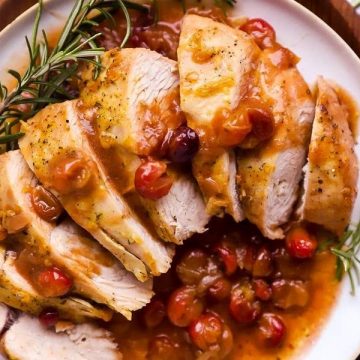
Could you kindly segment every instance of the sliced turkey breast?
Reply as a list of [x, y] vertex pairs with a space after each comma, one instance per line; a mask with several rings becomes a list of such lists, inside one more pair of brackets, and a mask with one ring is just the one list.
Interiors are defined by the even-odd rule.
[[95, 242], [80, 228], [71, 221], [65, 221], [54, 229], [51, 234], [49, 247], [51, 248], [55, 258], [62, 261], [74, 279], [75, 291], [98, 302], [106, 305], [125, 316], [127, 319], [131, 320], [131, 312], [142, 308], [149, 302], [152, 296], [152, 281], [150, 280], [144, 283], [139, 282], [131, 273], [127, 272], [121, 264]]
[[48, 239], [52, 230], [55, 228], [55, 222], [51, 223], [44, 220], [37, 214], [32, 205], [31, 196], [32, 191], [39, 183], [29, 168], [19, 150], [4, 153], [0, 155], [0, 207], [1, 225], [7, 234], [16, 234], [26, 229], [29, 235], [35, 239]]
[[251, 130], [251, 125], [246, 117], [241, 116], [238, 112], [241, 101], [247, 94], [252, 84], [252, 78], [256, 65], [256, 60], [260, 51], [256, 44], [248, 35], [225, 24], [219, 23], [211, 19], [195, 15], [186, 15], [183, 20], [178, 53], [180, 80], [180, 86], [181, 108], [186, 115], [189, 126], [199, 133], [201, 148], [193, 163], [193, 172], [199, 184], [207, 203], [208, 214], [221, 216], [225, 213], [230, 214], [237, 222], [244, 218], [240, 205], [236, 184], [236, 159], [230, 148], [240, 144]]
[[157, 232], [162, 239], [173, 242], [177, 244], [182, 244], [184, 240], [189, 238], [196, 233], [204, 233], [206, 224], [209, 222], [209, 215], [206, 213], [204, 201], [194, 181], [190, 176], [183, 174], [175, 173], [171, 171], [171, 175], [176, 179], [172, 185], [170, 191], [167, 195], [156, 201], [141, 198], [140, 200], [145, 209], [150, 215], [152, 221], [155, 225]]
[[56, 195], [70, 216], [122, 262], [127, 270], [131, 271], [139, 280], [144, 281], [148, 279], [150, 274], [157, 275], [166, 272], [169, 268], [173, 251], [158, 240], [141, 222], [109, 181], [101, 160], [101, 153], [96, 152], [85, 134], [87, 125], [81, 126], [82, 115], [79, 111], [77, 101], [69, 101], [61, 104], [51, 105], [44, 109], [22, 126], [22, 130], [26, 135], [19, 141], [20, 149], [28, 164], [43, 185]]
[[53, 308], [57, 309], [61, 318], [73, 320], [77, 322], [81, 322], [89, 318], [94, 318], [109, 321], [112, 315], [111, 311], [97, 307], [82, 299], [74, 297], [54, 298], [47, 298], [42, 296], [35, 291], [26, 278], [22, 276], [15, 266], [16, 256], [15, 252], [7, 251], [2, 247], [0, 247], [0, 302], [19, 310], [30, 313], [38, 316], [44, 308]]
[[349, 124], [349, 109], [342, 98], [337, 85], [321, 77], [318, 80], [318, 93], [315, 117], [312, 133], [307, 165], [305, 166], [304, 192], [299, 212], [302, 219], [323, 226], [337, 235], [341, 236], [349, 222], [357, 192], [358, 162], [354, 149], [354, 141]]
[[104, 147], [120, 144], [131, 153], [146, 156], [158, 151], [168, 130], [176, 128], [181, 125], [183, 120], [181, 116], [178, 102], [179, 94], [179, 82], [176, 62], [148, 49], [138, 48], [120, 50], [113, 49], [105, 53], [102, 57], [102, 70], [96, 80], [93, 79], [93, 68], [91, 64], [82, 71], [81, 98], [87, 106], [91, 107], [95, 106], [97, 110], [97, 124], [100, 129], [100, 139]]
[[[14, 312], [8, 308], [5, 304], [0, 303], [0, 335], [2, 336], [4, 332], [8, 329], [11, 324], [12, 326], [14, 316]], [[5, 360], [7, 357], [2, 343], [0, 343], [0, 360]]]
[[12, 327], [5, 333], [3, 341], [5, 350], [7, 354], [11, 359], [24, 360], [43, 360], [47, 359], [56, 360], [121, 360], [122, 356], [111, 336], [109, 332], [92, 324], [85, 324], [77, 325], [63, 332], [58, 333], [41, 325], [38, 319], [22, 314]]
[[258, 70], [259, 86], [262, 98], [266, 99], [271, 105], [275, 121], [275, 133], [272, 139], [257, 149], [240, 152], [238, 158], [238, 169], [241, 198], [246, 217], [260, 229], [263, 235], [271, 239], [278, 239], [283, 238], [284, 234], [281, 226], [288, 221], [298, 197], [302, 168], [304, 166], [314, 113], [315, 106], [309, 88], [296, 67], [297, 58], [287, 49], [278, 46], [273, 48], [264, 50], [261, 56]]
[[[157, 155], [168, 132], [180, 126], [184, 120], [179, 107], [179, 82], [176, 62], [166, 58], [153, 51], [137, 48], [139, 49], [114, 49], [105, 53], [102, 58], [102, 70], [96, 80], [93, 79], [93, 65], [83, 70], [80, 95], [85, 107], [97, 109], [94, 122], [88, 121], [87, 127], [92, 127], [93, 131], [87, 133], [92, 139], [92, 144], [97, 141], [97, 150], [103, 154], [102, 159], [109, 176], [121, 194], [134, 192], [134, 173], [140, 162], [139, 156]], [[159, 200], [147, 200], [133, 193], [130, 195], [135, 202], [140, 203], [155, 225], [155, 229], [163, 240], [180, 244], [194, 233], [203, 232], [210, 217], [206, 214], [204, 202], [198, 189], [192, 178], [172, 169], [173, 186], [170, 192]], [[97, 132], [96, 140], [92, 132]]]
[[[39, 258], [44, 260], [39, 262], [55, 265], [71, 276], [75, 287], [74, 291], [97, 302], [105, 304], [116, 311], [121, 313], [130, 320], [131, 312], [139, 309], [149, 302], [152, 295], [151, 286], [151, 280], [145, 283], [141, 283], [130, 273], [126, 271], [114, 257], [86, 234], [81, 231], [72, 221], [68, 220], [58, 226], [42, 219], [38, 214], [32, 203], [33, 190], [39, 186], [37, 180], [19, 151], [12, 151], [0, 155], [0, 176], [2, 180], [0, 186], [0, 211], [3, 215], [3, 227], [10, 233], [16, 233], [21, 230], [18, 225], [25, 229], [26, 235], [18, 236], [18, 241], [23, 243], [28, 248]], [[46, 203], [45, 197], [42, 201]]]
[[9, 321], [9, 318], [12, 318], [11, 311], [5, 304], [0, 303], [0, 334], [2, 334]]

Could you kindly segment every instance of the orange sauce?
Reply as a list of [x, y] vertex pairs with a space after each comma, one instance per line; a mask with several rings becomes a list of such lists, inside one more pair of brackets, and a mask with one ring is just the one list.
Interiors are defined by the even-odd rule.
[[134, 172], [129, 171], [135, 167], [131, 163], [134, 157], [129, 154], [124, 154], [124, 157], [115, 147], [111, 147], [106, 148], [101, 145], [99, 132], [95, 122], [96, 118], [95, 114], [85, 109], [80, 102], [79, 107], [79, 111], [82, 115], [81, 123], [83, 131], [90, 143], [95, 153], [101, 160], [109, 173], [109, 178], [120, 193], [124, 194], [132, 190], [134, 186]]
[[256, 341], [255, 329], [239, 330], [237, 334], [236, 347], [230, 359], [252, 360], [257, 359], [268, 360], [279, 359], [283, 360], [291, 357], [303, 355], [311, 344], [315, 342], [317, 337], [320, 333], [321, 329], [335, 304], [339, 288], [339, 284], [335, 278], [335, 257], [327, 251], [321, 253], [316, 256], [311, 265], [309, 272], [309, 278], [311, 281], [311, 297], [310, 302], [303, 311], [280, 312], [288, 328], [287, 336], [285, 342], [281, 348], [269, 350], [259, 347]]
[[359, 124], [358, 126], [360, 113], [359, 108], [355, 100], [344, 88], [338, 87], [338, 93], [340, 98], [342, 102], [347, 108], [349, 114], [349, 118], [348, 121], [354, 138], [356, 139], [359, 132]]
[[[286, 323], [288, 330], [286, 340], [282, 346], [274, 350], [269, 350], [258, 346], [255, 335], [256, 331], [255, 327], [243, 328], [235, 324], [226, 314], [226, 304], [214, 307], [226, 320], [230, 324], [235, 336], [235, 344], [234, 349], [228, 359], [242, 359], [247, 360], [260, 359], [285, 359], [297, 353], [302, 353], [314, 341], [334, 304], [338, 290], [338, 284], [335, 278], [335, 257], [328, 252], [321, 252], [306, 267], [301, 269], [299, 276], [305, 276], [311, 284], [311, 295], [309, 304], [303, 310], [285, 311], [279, 311], [269, 305], [267, 310], [280, 313]], [[169, 334], [180, 344], [179, 355], [176, 359], [194, 359], [194, 350], [189, 343], [186, 330], [174, 327], [167, 320], [155, 329], [146, 329], [142, 319], [142, 311], [134, 315], [134, 320], [130, 323], [117, 316], [109, 325], [125, 358], [142, 359], [147, 359], [147, 355], [149, 343], [155, 334]], [[175, 2], [171, 6], [164, 6], [165, 1], [160, 1], [160, 19], [152, 34], [150, 28], [147, 40], [149, 47], [162, 53], [166, 50], [169, 57], [176, 58], [175, 50], [178, 44], [179, 22], [183, 14], [180, 6]], [[161, 288], [160, 293], [170, 291], [172, 286], [170, 280], [175, 272], [173, 268], [170, 273], [155, 279], [155, 292], [158, 293], [157, 289]], [[196, 241], [200, 243], [206, 242], [206, 237], [211, 236], [211, 231], [187, 242], [187, 247]], [[226, 229], [228, 225], [227, 220], [219, 220], [217, 226], [221, 229]], [[204, 181], [211, 182], [207, 175], [205, 166], [204, 170]], [[220, 154], [223, 148], [217, 146], [213, 149]], [[213, 191], [218, 191], [215, 183], [210, 186], [214, 186]], [[283, 56], [280, 63], [285, 66]], [[168, 41], [165, 46], [163, 41]], [[223, 119], [223, 114], [218, 115]], [[277, 67], [276, 59], [273, 59]], [[285, 144], [279, 144], [282, 148]]]
[[47, 268], [54, 265], [50, 258], [48, 253], [39, 253], [38, 249], [34, 248], [29, 245], [24, 246], [17, 244], [17, 257], [14, 263], [18, 271], [34, 288], [39, 294], [45, 296], [43, 292], [43, 288], [38, 284], [38, 277], [41, 272]]
[[[229, 315], [227, 301], [218, 304], [208, 304], [207, 308], [217, 312], [231, 328], [234, 336], [234, 348], [226, 360], [252, 360], [256, 359], [269, 360], [279, 359], [283, 360], [291, 358], [296, 355], [302, 355], [311, 344], [315, 342], [318, 335], [328, 316], [336, 302], [339, 286], [335, 276], [335, 257], [328, 251], [321, 251], [310, 261], [293, 266], [291, 272], [293, 277], [310, 282], [310, 299], [305, 308], [292, 310], [279, 310], [270, 303], [263, 305], [263, 312], [272, 312], [281, 316], [287, 326], [287, 334], [284, 342], [281, 346], [274, 349], [265, 348], [258, 343], [256, 326], [239, 326]], [[109, 329], [113, 332], [125, 359], [143, 360], [148, 359], [148, 351], [149, 345], [154, 337], [161, 334], [167, 334], [179, 344], [179, 354], [173, 360], [194, 360], [196, 351], [189, 342], [186, 328], [176, 328], [166, 318], [159, 327], [151, 329], [146, 328], [143, 318], [143, 311], [134, 314], [134, 318], [130, 323], [116, 315], [109, 325]], [[245, 231], [249, 225], [237, 225], [228, 219], [216, 219], [208, 232], [188, 240], [184, 246], [177, 249], [175, 264], [185, 249], [200, 247], [199, 244], [206, 246], [230, 229], [239, 229], [238, 231]], [[154, 279], [154, 289], [158, 297], [164, 299], [166, 304], [168, 294], [178, 286], [174, 265], [169, 273]]]
[[[297, 353], [302, 353], [315, 339], [335, 303], [339, 285], [334, 278], [335, 258], [328, 252], [321, 252], [303, 269], [299, 275], [304, 276], [311, 282], [311, 300], [305, 309], [288, 312], [280, 312], [269, 305], [268, 310], [279, 312], [286, 323], [288, 330], [286, 339], [282, 347], [272, 350], [267, 350], [258, 346], [255, 334], [255, 328], [241, 328], [226, 316], [226, 305], [214, 306], [214, 309], [224, 316], [231, 327], [235, 336], [235, 344], [234, 349], [228, 359], [238, 360], [271, 359], [283, 360]], [[137, 312], [132, 322], [128, 322], [120, 316], [116, 316], [108, 326], [113, 332], [125, 359], [147, 359], [147, 350], [149, 342], [155, 334], [164, 333], [172, 335], [183, 347], [179, 349], [179, 359], [188, 359], [193, 357], [185, 330], [174, 327], [166, 321], [158, 328], [149, 330], [144, 327], [141, 316], [141, 312]], [[183, 14], [179, 2], [174, 2], [170, 7], [167, 0], [160, 0], [160, 20], [150, 33], [150, 42], [155, 50], [166, 51], [170, 57], [175, 58], [181, 19]], [[123, 180], [128, 178], [128, 174], [122, 173], [121, 162], [113, 152], [101, 149], [102, 160], [107, 164], [114, 164], [108, 167], [123, 181], [116, 182], [123, 186], [119, 190], [123, 193], [127, 192], [132, 185], [129, 181]], [[162, 293], [171, 290], [171, 279], [174, 269], [170, 273], [155, 279], [155, 289], [160, 289]], [[35, 265], [30, 255], [18, 262], [18, 269], [23, 273], [31, 273], [32, 266], [44, 266], [42, 262], [37, 260]], [[187, 241], [187, 247], [201, 243], [213, 235], [211, 231]], [[358, 113], [354, 102], [350, 102], [351, 122], [353, 131], [355, 132]], [[221, 236], [222, 232], [229, 225], [227, 220], [218, 220], [217, 225], [217, 235]], [[89, 126], [88, 131], [90, 141], [95, 141], [94, 127], [91, 121], [83, 126]], [[219, 19], [224, 17], [218, 11], [216, 16], [212, 11], [202, 10], [204, 16], [209, 15]]]

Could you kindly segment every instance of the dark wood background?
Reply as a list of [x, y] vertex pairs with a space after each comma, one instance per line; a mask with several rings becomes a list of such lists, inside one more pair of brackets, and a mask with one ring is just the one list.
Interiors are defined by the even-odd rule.
[[[353, 8], [344, 0], [296, 0], [308, 8], [320, 17], [338, 33], [351, 47], [360, 57], [360, 16], [356, 14]], [[36, 0], [0, 0], [0, 30], [13, 20], [18, 15], [32, 5], [38, 1]], [[356, 360], [360, 360], [360, 357]]]
[[[303, 4], [323, 19], [328, 24], [331, 26], [346, 40], [356, 53], [360, 56], [360, 16], [357, 16], [351, 6], [344, 0], [297, 0], [298, 2]], [[19, 14], [38, 1], [36, 0], [0, 0], [0, 29], [1, 29], [14, 19]]]

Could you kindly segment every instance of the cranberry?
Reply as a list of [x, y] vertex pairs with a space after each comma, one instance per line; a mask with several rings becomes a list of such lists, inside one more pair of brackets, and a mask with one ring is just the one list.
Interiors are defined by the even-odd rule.
[[255, 299], [255, 293], [249, 281], [245, 279], [235, 286], [232, 291], [230, 301], [230, 313], [232, 316], [239, 324], [246, 325], [254, 323], [261, 314], [261, 306], [260, 302]]
[[52, 176], [53, 178], [52, 185], [55, 190], [62, 194], [68, 194], [75, 191], [79, 191], [87, 187], [91, 182], [94, 173], [96, 168], [93, 162], [87, 159], [81, 154], [75, 154], [75, 155], [60, 157], [59, 159], [54, 157], [53, 162]]
[[195, 249], [185, 254], [181, 259], [176, 268], [176, 272], [179, 278], [183, 284], [188, 285], [197, 285], [201, 280], [207, 274], [208, 256], [203, 250]]
[[59, 314], [57, 310], [52, 308], [46, 308], [48, 309], [44, 309], [39, 315], [39, 320], [43, 326], [44, 326], [47, 328], [53, 327], [58, 322], [59, 318]]
[[175, 163], [185, 163], [191, 161], [199, 149], [199, 138], [196, 132], [190, 128], [186, 126], [182, 126], [172, 131], [167, 142], [167, 156], [169, 160]]
[[273, 282], [272, 285], [272, 300], [275, 306], [285, 310], [290, 309], [296, 307], [304, 307], [308, 304], [309, 300], [309, 292], [308, 285], [304, 281], [298, 280], [287, 280], [281, 279]]
[[252, 273], [254, 277], [265, 277], [270, 276], [273, 270], [272, 256], [270, 252], [266, 247], [262, 247], [258, 252], [253, 267]]
[[171, 177], [166, 173], [167, 167], [165, 163], [158, 161], [148, 160], [139, 166], [135, 174], [135, 189], [142, 197], [153, 200], [157, 200], [164, 196], [168, 194], [171, 188], [173, 182]]
[[286, 246], [289, 253], [292, 257], [299, 259], [308, 259], [313, 257], [316, 251], [317, 247], [317, 241], [305, 228], [301, 227], [295, 227], [287, 234], [286, 239]]
[[258, 337], [260, 341], [264, 346], [271, 347], [276, 347], [280, 345], [283, 341], [286, 335], [286, 327], [281, 317], [277, 315], [270, 313], [264, 313], [259, 321], [258, 328]]
[[190, 337], [193, 343], [200, 349], [206, 351], [211, 347], [220, 343], [222, 336], [223, 328], [223, 324], [218, 315], [207, 313], [202, 315], [190, 325], [189, 330]]
[[238, 267], [236, 253], [235, 249], [233, 249], [230, 245], [225, 243], [226, 242], [222, 242], [214, 247], [214, 251], [219, 255], [221, 260], [224, 265], [225, 271], [227, 276], [234, 274], [236, 271]]
[[230, 327], [224, 324], [223, 327], [223, 329], [222, 340], [220, 344], [220, 348], [219, 352], [223, 358], [230, 354], [231, 350], [232, 351], [234, 343], [233, 335], [231, 330]]
[[48, 222], [52, 222], [56, 221], [62, 212], [62, 207], [61, 205], [55, 196], [44, 188], [39, 185], [32, 189], [31, 194], [31, 202], [34, 209], [37, 214], [44, 220]]
[[253, 289], [254, 287], [255, 296], [262, 301], [267, 301], [271, 298], [272, 294], [272, 292], [271, 288], [266, 281], [265, 281], [261, 279], [256, 279], [252, 281]]
[[298, 278], [303, 272], [303, 267], [304, 263], [302, 261], [301, 263], [292, 257], [290, 255], [287, 250], [283, 247], [279, 247], [273, 251], [272, 256], [274, 260], [276, 271], [276, 277], [294, 278]]
[[157, 299], [153, 299], [145, 308], [143, 312], [144, 321], [146, 325], [148, 328], [152, 328], [156, 327], [161, 324], [161, 323], [164, 319], [166, 315], [166, 309], [164, 304], [161, 300]]
[[72, 280], [62, 271], [56, 267], [51, 267], [39, 273], [38, 278], [37, 284], [40, 289], [43, 296], [48, 297], [55, 297], [62, 296], [68, 293], [72, 286]]
[[276, 39], [276, 34], [272, 26], [264, 20], [259, 18], [255, 18], [247, 21], [241, 28], [242, 30], [251, 35], [252, 35], [258, 46], [262, 48], [262, 49], [272, 47], [275, 45]]
[[176, 355], [180, 348], [179, 344], [174, 341], [167, 335], [158, 335], [150, 341], [148, 351], [148, 355], [147, 359], [151, 360], [176, 359], [178, 355]]
[[179, 35], [177, 31], [171, 26], [161, 21], [159, 21], [155, 26], [145, 27], [134, 27], [133, 35], [131, 39], [131, 44], [135, 47], [141, 47], [150, 49], [159, 53], [171, 59], [176, 60], [177, 58], [177, 51], [179, 39]]
[[213, 284], [209, 287], [208, 292], [210, 297], [215, 300], [218, 301], [222, 301], [226, 299], [230, 296], [231, 290], [231, 285], [230, 281], [225, 278], [220, 278], [216, 280], [215, 280]]
[[170, 321], [175, 325], [179, 327], [186, 327], [190, 325], [190, 323], [200, 316], [204, 309], [204, 305], [201, 299], [197, 298], [196, 289], [193, 287], [189, 286], [185, 286], [176, 290], [171, 294], [168, 302], [167, 313]]
[[244, 243], [240, 243], [237, 248], [236, 250], [237, 262], [240, 269], [243, 270], [247, 271], [248, 273], [252, 273], [254, 265], [256, 258], [256, 249], [254, 245]]
[[259, 108], [248, 109], [249, 122], [250, 121], [252, 125], [252, 132], [255, 137], [260, 141], [264, 141], [272, 137], [274, 133], [275, 129], [275, 122], [272, 113], [266, 110]]

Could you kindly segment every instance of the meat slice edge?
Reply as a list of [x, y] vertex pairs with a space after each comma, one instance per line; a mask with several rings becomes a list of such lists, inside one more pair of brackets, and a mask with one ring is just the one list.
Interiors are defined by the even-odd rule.
[[78, 322], [82, 322], [89, 318], [100, 319], [107, 321], [111, 320], [112, 315], [111, 311], [96, 306], [82, 299], [72, 296], [61, 298], [46, 298], [37, 293], [33, 287], [29, 283], [18, 271], [15, 266], [16, 254], [10, 251], [6, 251], [4, 247], [0, 247], [0, 302], [19, 310], [35, 315], [39, 315], [44, 308], [53, 308], [57, 309], [61, 318], [68, 319]]
[[286, 67], [278, 66], [273, 60], [280, 56], [292, 58], [288, 50], [282, 47], [264, 50], [260, 57], [259, 74], [260, 85], [263, 97], [268, 99], [272, 104], [272, 109], [275, 120], [275, 133], [272, 139], [258, 149], [238, 151], [238, 169], [241, 198], [246, 217], [260, 229], [264, 236], [270, 239], [280, 239], [284, 237], [284, 232], [282, 227], [286, 225], [293, 211], [298, 198], [301, 178], [301, 170], [306, 160], [306, 150], [309, 142], [315, 107], [310, 90], [294, 63], [290, 61]]
[[[158, 200], [148, 200], [138, 196], [134, 188], [134, 173], [140, 162], [139, 156], [157, 155], [167, 133], [181, 125], [183, 120], [179, 108], [179, 82], [176, 63], [149, 49], [134, 49], [112, 50], [104, 54], [102, 58], [103, 69], [97, 79], [93, 80], [93, 65], [82, 72], [82, 82], [80, 95], [85, 107], [96, 109], [96, 120], [91, 126], [91, 120], [86, 123], [97, 130], [98, 144], [95, 145], [103, 163], [104, 169], [120, 193], [130, 192], [131, 198], [140, 204], [155, 225], [155, 230], [163, 240], [180, 244], [195, 233], [205, 232], [209, 218], [205, 210], [205, 205], [199, 190], [191, 176], [184, 175], [176, 169], [170, 170], [174, 182], [172, 189], [167, 195]], [[182, 211], [188, 207], [190, 199], [194, 210], [191, 219]], [[126, 178], [125, 185], [119, 183], [118, 178]], [[110, 154], [110, 161], [106, 161], [106, 153]], [[94, 147], [94, 135], [87, 133], [92, 139]], [[180, 191], [183, 196], [178, 196]]]
[[47, 329], [41, 325], [38, 319], [22, 314], [19, 318], [4, 335], [3, 343], [8, 357], [20, 360], [37, 360], [41, 359], [62, 360], [121, 360], [122, 356], [111, 336], [109, 332], [92, 324], [85, 324], [77, 325], [61, 333], [57, 333], [53, 330]]
[[357, 195], [358, 165], [358, 160], [354, 150], [354, 140], [349, 123], [349, 110], [341, 95], [341, 91], [337, 85], [326, 79], [318, 77], [318, 92], [315, 117], [312, 133], [307, 164], [304, 168], [305, 177], [303, 187], [303, 195], [297, 212], [301, 219], [323, 226], [340, 237], [349, 223], [354, 203]]
[[180, 82], [181, 107], [186, 115], [189, 126], [199, 133], [201, 144], [201, 148], [193, 163], [193, 172], [207, 203], [207, 211], [210, 215], [223, 216], [225, 212], [229, 214], [237, 221], [242, 221], [244, 217], [239, 200], [236, 183], [236, 162], [230, 148], [224, 145], [228, 130], [233, 133], [236, 126], [236, 131], [241, 133], [237, 142], [231, 143], [230, 147], [239, 145], [247, 133], [249, 124], [233, 124], [226, 114], [233, 114], [246, 94], [251, 83], [251, 75], [254, 70], [254, 64], [259, 53], [259, 49], [248, 35], [231, 27], [197, 15], [185, 15], [183, 22], [178, 51]]
[[[86, 137], [83, 136], [82, 130], [79, 126], [79, 114], [76, 100], [59, 104], [51, 105], [44, 109], [21, 128], [26, 134], [20, 141], [20, 149], [30, 167], [45, 187], [55, 194], [71, 217], [120, 260], [128, 271], [132, 271], [141, 282], [148, 279], [150, 274], [157, 275], [167, 271], [170, 266], [173, 250], [164, 245], [146, 229], [124, 200], [114, 189], [103, 170]], [[57, 182], [55, 169], [68, 159], [82, 162], [85, 172], [89, 175], [89, 181], [82, 190], [67, 193], [64, 189], [58, 190], [64, 184]]]
[[33, 252], [39, 257], [44, 257], [69, 274], [73, 279], [76, 292], [97, 302], [105, 304], [114, 310], [121, 313], [130, 320], [131, 312], [139, 309], [149, 302], [152, 296], [152, 282], [141, 283], [130, 273], [126, 271], [114, 257], [75, 225], [70, 219], [57, 226], [41, 219], [34, 209], [30, 199], [32, 190], [38, 183], [21, 154], [18, 150], [0, 155], [0, 175], [2, 180], [0, 186], [0, 212], [3, 212], [3, 228], [12, 234], [22, 230], [16, 225], [17, 220], [24, 228], [26, 235], [22, 234], [16, 239]]
[[144, 283], [139, 282], [134, 276], [121, 266], [117, 259], [108, 254], [95, 242], [90, 239], [87, 234], [70, 220], [67, 220], [63, 222], [52, 231], [50, 239], [50, 244], [57, 258], [62, 258], [68, 269], [72, 269], [71, 273], [78, 282], [76, 289], [79, 293], [95, 301], [106, 305], [125, 316], [130, 321], [132, 312], [140, 309], [146, 305], [150, 300], [153, 294], [152, 290], [152, 281], [150, 280]]

